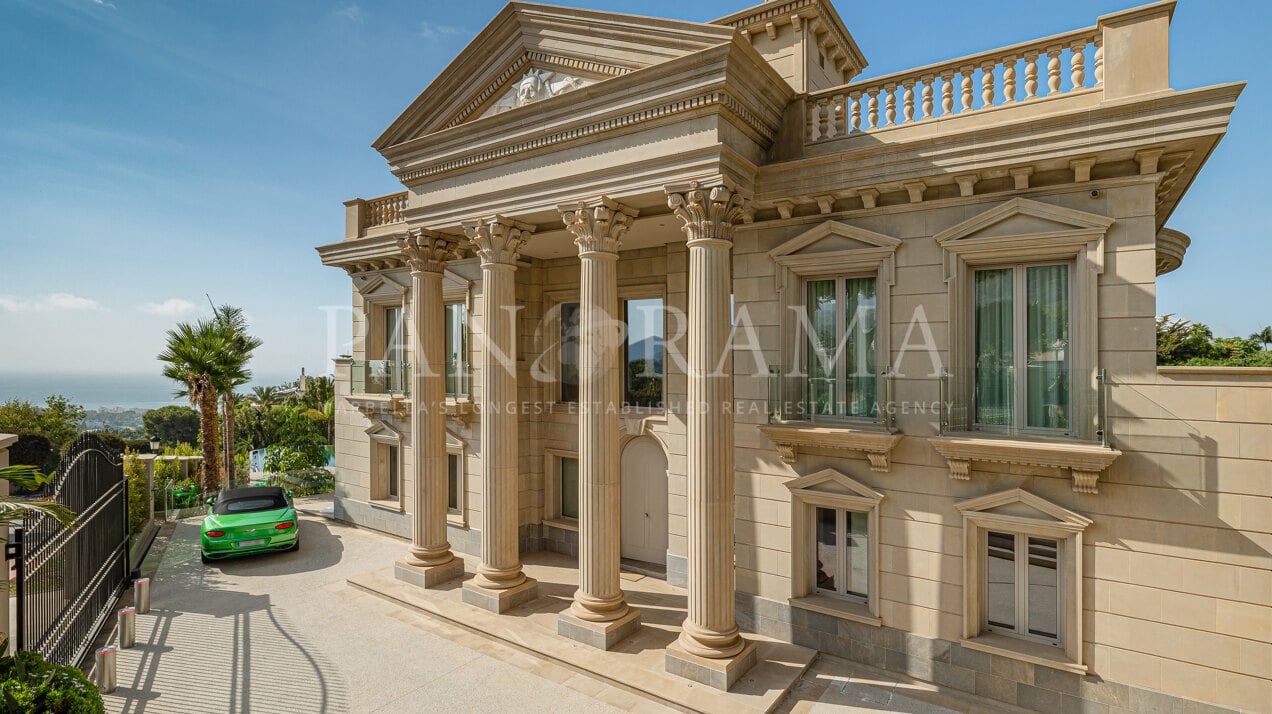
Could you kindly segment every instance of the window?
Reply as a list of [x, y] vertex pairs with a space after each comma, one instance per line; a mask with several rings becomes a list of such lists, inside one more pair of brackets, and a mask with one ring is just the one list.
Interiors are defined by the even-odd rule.
[[460, 397], [469, 395], [468, 370], [468, 312], [466, 303], [459, 302], [445, 304], [445, 321], [444, 356], [446, 368], [445, 377], [445, 389], [447, 397]]
[[871, 277], [806, 280], [806, 305], [808, 328], [806, 359], [807, 386], [806, 407], [812, 416], [872, 418], [877, 414], [876, 337], [876, 279]]
[[462, 454], [448, 454], [448, 513], [457, 514], [462, 513], [461, 504], [461, 497], [464, 486], [463, 477]]
[[664, 382], [663, 353], [664, 319], [663, 298], [626, 299], [624, 305], [627, 336], [624, 361], [625, 365], [624, 405], [657, 408], [663, 407], [663, 386]]
[[866, 513], [816, 506], [816, 545], [814, 553], [816, 572], [816, 588], [819, 592], [866, 602], [869, 592], [868, 518]]
[[974, 403], [975, 423], [979, 425], [1061, 431], [1069, 429], [1069, 265], [1059, 264], [1018, 266], [976, 270], [974, 281], [975, 305], [975, 370]]
[[964, 517], [964, 645], [1073, 672], [1086, 672], [1082, 660], [1082, 616], [1081, 567], [1083, 532], [1093, 521], [1018, 488], [977, 498], [955, 504]]
[[834, 469], [825, 470], [787, 482], [792, 498], [792, 590], [791, 605], [873, 625], [880, 625], [878, 591], [878, 505], [883, 498], [882, 494]]
[[1055, 645], [1061, 644], [1060, 614], [1061, 610], [1058, 573], [1059, 563], [1059, 548], [1056, 540], [992, 531], [986, 533], [985, 627], [990, 631], [1036, 639]]
[[383, 308], [383, 323], [384, 334], [383, 341], [384, 349], [381, 359], [391, 362], [403, 362], [405, 353], [402, 316], [403, 312], [400, 306]]
[[552, 521], [554, 525], [573, 530], [577, 528], [577, 520], [579, 516], [579, 463], [577, 453], [553, 449], [545, 449], [545, 520]]
[[579, 398], [579, 317], [579, 304], [575, 302], [566, 302], [559, 305], [559, 348], [560, 359], [559, 402], [577, 402]]
[[402, 442], [403, 434], [385, 421], [375, 421], [367, 431], [369, 448], [370, 468], [369, 500], [400, 510], [402, 505], [401, 495], [403, 466], [402, 461], [403, 449]]

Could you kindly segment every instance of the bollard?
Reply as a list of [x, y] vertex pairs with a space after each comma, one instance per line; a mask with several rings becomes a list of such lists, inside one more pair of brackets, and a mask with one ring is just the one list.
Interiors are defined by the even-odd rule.
[[105, 693], [113, 692], [116, 688], [116, 656], [117, 648], [113, 646], [108, 646], [96, 650], [96, 671], [97, 685], [100, 692]]
[[135, 643], [135, 619], [136, 609], [133, 607], [126, 607], [118, 611], [119, 641], [119, 649], [127, 649], [133, 647]]
[[137, 614], [147, 614], [150, 609], [150, 578], [140, 578], [135, 581], [135, 591], [134, 595], [136, 604], [135, 606]]

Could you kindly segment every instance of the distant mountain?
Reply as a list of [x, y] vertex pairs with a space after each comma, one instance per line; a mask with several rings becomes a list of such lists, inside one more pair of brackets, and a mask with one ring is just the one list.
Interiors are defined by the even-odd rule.
[[629, 345], [627, 355], [628, 362], [640, 359], [652, 361], [656, 368], [660, 370], [663, 360], [664, 348], [663, 337], [654, 335]]

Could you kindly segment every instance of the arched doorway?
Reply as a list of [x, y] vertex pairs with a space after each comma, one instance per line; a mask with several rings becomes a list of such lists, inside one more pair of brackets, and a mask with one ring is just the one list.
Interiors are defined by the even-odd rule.
[[667, 480], [667, 458], [658, 442], [646, 435], [629, 441], [621, 454], [621, 557], [665, 566], [668, 543]]

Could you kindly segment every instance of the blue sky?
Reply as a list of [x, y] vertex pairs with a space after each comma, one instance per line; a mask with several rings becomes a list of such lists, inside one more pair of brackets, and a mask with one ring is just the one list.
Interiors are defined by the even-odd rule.
[[[174, 2], [119, 0], [6, 0], [0, 8], [0, 292], [0, 370], [153, 373], [165, 328], [206, 311], [207, 297], [244, 306], [263, 340], [254, 368], [265, 381], [306, 368], [311, 373], [329, 372], [329, 322], [348, 337], [349, 280], [342, 271], [321, 266], [312, 247], [342, 238], [344, 198], [385, 194], [400, 188], [369, 144], [503, 5], [492, 0], [346, 3], [309, 0]], [[1249, 79], [1228, 134], [1170, 223], [1195, 240], [1182, 269], [1159, 280], [1159, 310], [1207, 323], [1223, 334], [1247, 334], [1272, 321], [1268, 215], [1260, 177], [1272, 154], [1258, 118], [1272, 115], [1272, 97], [1261, 75], [1272, 62], [1266, 35], [1272, 27], [1272, 3], [1183, 0], [1176, 11], [1172, 40], [1172, 84], [1178, 89]], [[902, 5], [840, 1], [837, 7], [871, 63], [866, 75], [885, 73], [1093, 24], [1098, 14], [1132, 6], [1135, 2], [1074, 0], [1053, 3], [913, 1]], [[745, 7], [744, 1], [559, 0], [561, 4], [705, 21]]]

